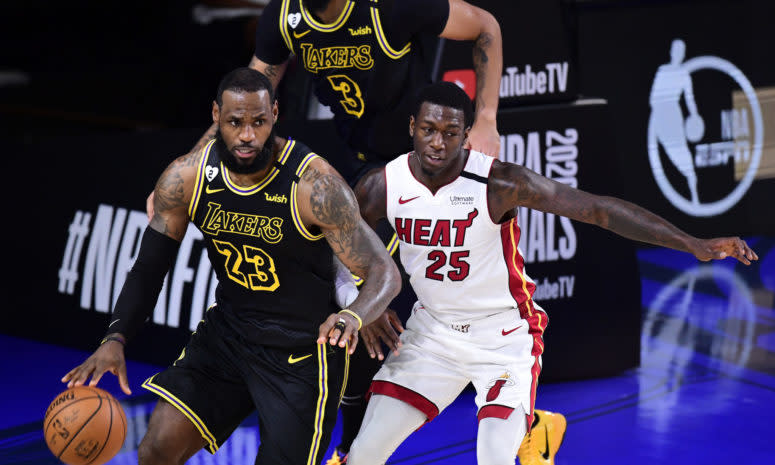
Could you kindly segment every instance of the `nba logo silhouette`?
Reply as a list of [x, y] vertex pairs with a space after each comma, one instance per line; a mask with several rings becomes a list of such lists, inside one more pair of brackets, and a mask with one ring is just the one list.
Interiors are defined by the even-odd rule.
[[[761, 159], [763, 142], [763, 121], [760, 106], [753, 87], [743, 73], [730, 62], [716, 56], [701, 56], [684, 61], [686, 46], [683, 40], [675, 39], [672, 43], [670, 52], [671, 62], [659, 66], [654, 78], [649, 98], [651, 112], [648, 129], [648, 151], [649, 161], [658, 187], [673, 206], [692, 216], [705, 217], [718, 215], [730, 209], [744, 196], [754, 179]], [[702, 102], [696, 102], [693, 87], [693, 73], [702, 70], [723, 73], [742, 90], [748, 104], [742, 109], [720, 109], [720, 119], [712, 108], [703, 108]], [[703, 201], [702, 186], [699, 177], [703, 169], [719, 167], [730, 162], [748, 164], [744, 175], [731, 191], [718, 198]], [[683, 178], [685, 186], [669, 180], [662, 162], [666, 158]], [[707, 123], [721, 121], [721, 140], [707, 140]], [[682, 99], [689, 113], [686, 117], [681, 105]], [[688, 190], [688, 196], [678, 192]]]

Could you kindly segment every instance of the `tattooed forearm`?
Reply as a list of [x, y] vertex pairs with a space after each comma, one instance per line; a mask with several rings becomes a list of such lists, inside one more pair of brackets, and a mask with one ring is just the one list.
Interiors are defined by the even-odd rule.
[[364, 226], [361, 222], [356, 201], [351, 191], [346, 187], [341, 179], [334, 175], [322, 173], [311, 167], [304, 172], [303, 179], [311, 184], [310, 204], [312, 213], [319, 222], [334, 227], [325, 229], [324, 233], [335, 254], [350, 265], [352, 271], [363, 274], [368, 268], [369, 262], [373, 251], [365, 239], [361, 230]]
[[473, 58], [474, 68], [477, 80], [476, 99], [477, 109], [483, 102], [483, 91], [487, 75], [486, 70], [489, 59], [487, 54], [492, 44], [493, 38], [491, 34], [487, 32], [483, 32], [477, 39], [473, 48]]

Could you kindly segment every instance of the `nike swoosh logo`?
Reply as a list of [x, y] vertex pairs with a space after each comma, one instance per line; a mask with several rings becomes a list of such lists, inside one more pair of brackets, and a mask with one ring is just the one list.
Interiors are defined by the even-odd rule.
[[109, 324], [108, 328], [109, 328], [119, 321], [121, 319], [117, 319], [113, 321]]
[[546, 460], [549, 460], [550, 454], [550, 449], [548, 435], [548, 428], [543, 428], [545, 429], [546, 447], [546, 451], [542, 453], [542, 457]]
[[515, 331], [520, 328], [521, 328], [522, 325], [520, 325], [508, 331], [507, 331], [504, 329], [502, 329], [502, 335], [505, 336]]
[[290, 364], [294, 364], [299, 362], [312, 356], [312, 354], [310, 354], [296, 358], [293, 357], [293, 354], [291, 354], [288, 359], [288, 363]]
[[308, 30], [302, 33], [297, 34], [294, 30], [293, 33], [294, 38], [298, 39], [304, 36], [310, 32], [311, 32], [311, 29]]
[[401, 196], [398, 200], [399, 204], [404, 204], [416, 199], [420, 197], [418, 196], [415, 197], [407, 199], [402, 199]]
[[206, 186], [206, 193], [208, 194], [212, 194], [225, 190], [225, 188], [213, 189], [212, 189], [208, 186], [210, 185]]

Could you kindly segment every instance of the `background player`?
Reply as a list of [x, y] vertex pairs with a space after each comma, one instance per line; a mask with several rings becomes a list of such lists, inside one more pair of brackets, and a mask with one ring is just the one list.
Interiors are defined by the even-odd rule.
[[[518, 249], [520, 231], [514, 213], [520, 205], [594, 224], [631, 239], [688, 252], [704, 261], [732, 256], [746, 264], [759, 258], [739, 237], [700, 239], [686, 234], [662, 218], [638, 206], [616, 198], [598, 196], [555, 182], [519, 165], [505, 163], [464, 148], [473, 118], [472, 105], [466, 94], [453, 83], [432, 84], [421, 93], [409, 127], [415, 150], [369, 173], [355, 187], [362, 215], [372, 227], [382, 218], [388, 219], [400, 239], [401, 261], [419, 298], [403, 334], [400, 355], [390, 354], [373, 381], [366, 417], [349, 454], [349, 465], [383, 464], [407, 436], [450, 404], [470, 381], [475, 386], [479, 423], [477, 443], [477, 464], [513, 464], [518, 445], [532, 424], [537, 381], [543, 349], [542, 335], [548, 323], [546, 313], [531, 299], [536, 286], [525, 273], [524, 262]], [[361, 333], [371, 352], [377, 341], [368, 326]]]
[[[139, 464], [182, 464], [203, 447], [213, 454], [250, 413], [258, 408], [261, 444], [255, 463], [317, 464], [328, 443], [347, 374], [347, 356], [356, 348], [358, 328], [381, 313], [399, 290], [398, 270], [375, 234], [360, 218], [352, 190], [333, 168], [298, 141], [276, 137], [273, 130], [278, 111], [269, 79], [251, 68], [240, 68], [223, 77], [211, 113], [219, 131], [204, 149], [176, 159], [161, 175], [155, 189], [155, 214], [144, 234], [138, 257], [122, 288], [106, 338], [92, 356], [61, 379], [71, 387], [88, 381], [95, 386], [107, 370], [117, 375], [123, 391], [129, 393], [123, 347], [152, 312], [165, 275], [174, 260], [190, 220], [202, 233], [218, 282], [215, 305], [209, 309], [178, 360], [166, 370], [146, 380], [142, 386], [160, 396], [138, 451]], [[361, 293], [348, 309], [337, 312], [333, 305], [333, 254], [352, 271], [367, 277]]]

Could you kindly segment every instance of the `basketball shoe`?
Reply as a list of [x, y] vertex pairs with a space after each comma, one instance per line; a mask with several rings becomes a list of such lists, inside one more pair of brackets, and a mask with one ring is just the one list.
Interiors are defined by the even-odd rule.
[[345, 465], [347, 462], [347, 455], [345, 452], [344, 454], [336, 447], [331, 457], [326, 461], [325, 465]]
[[518, 451], [519, 464], [523, 465], [554, 465], [554, 458], [564, 438], [567, 424], [565, 417], [561, 414], [536, 409], [534, 412], [535, 419], [530, 432], [523, 440]]

